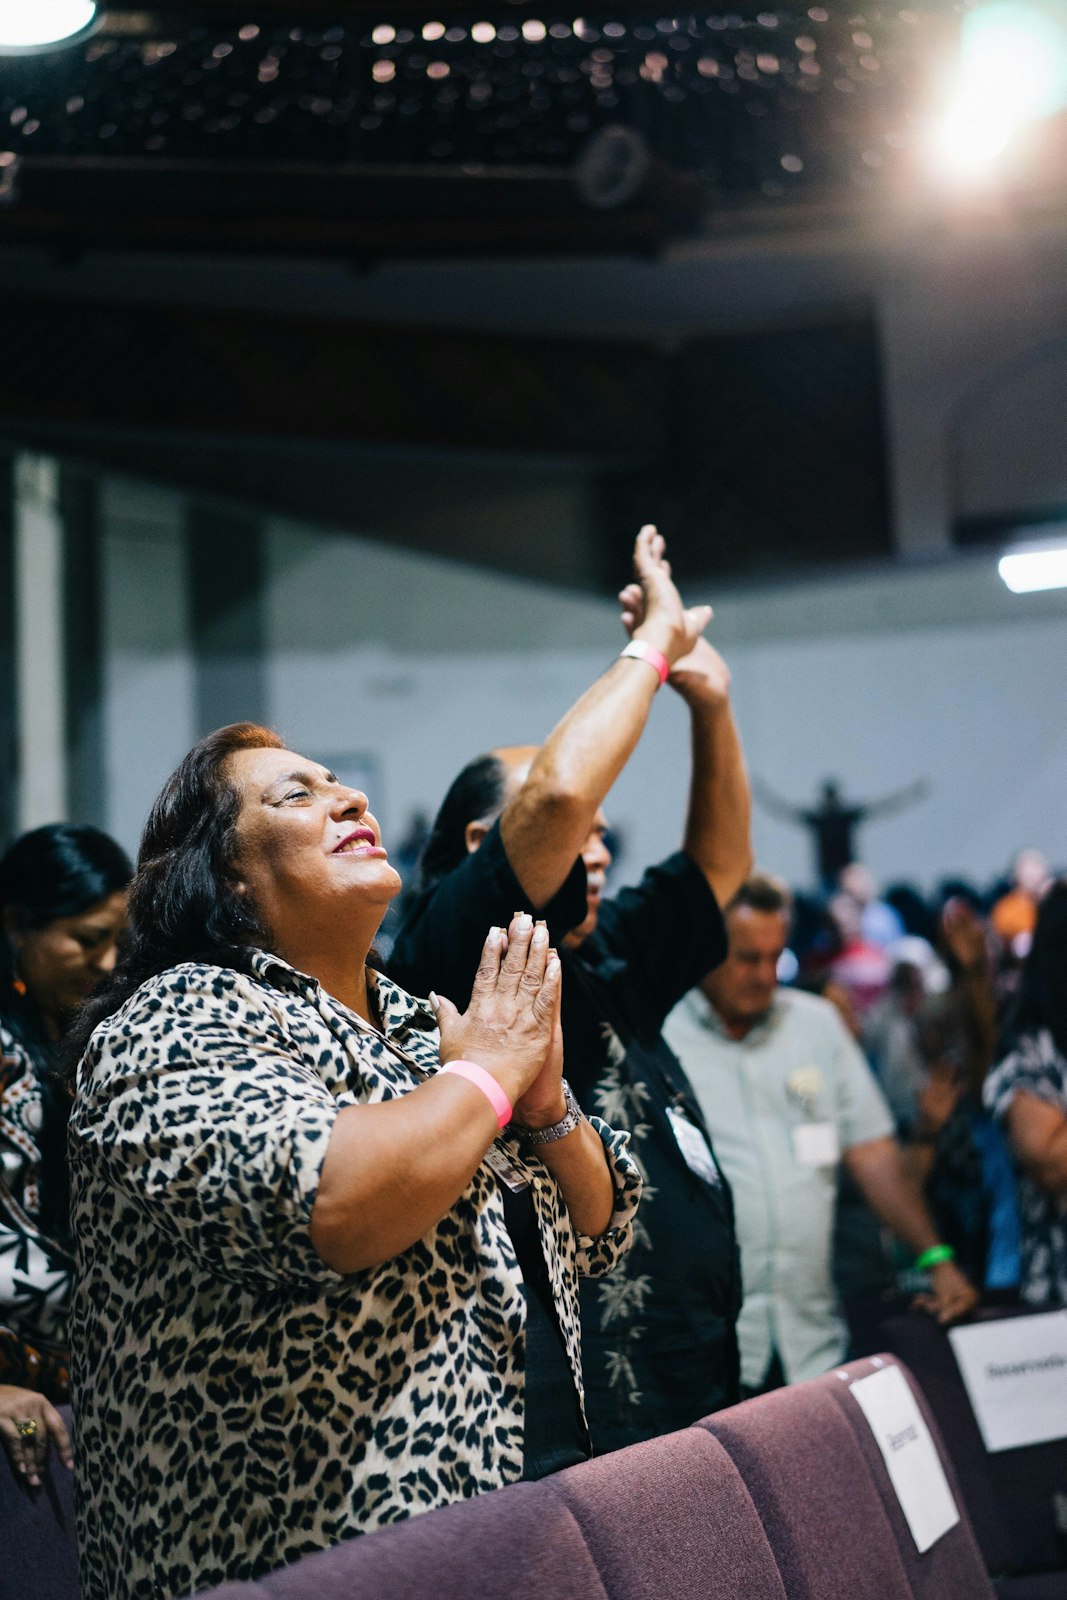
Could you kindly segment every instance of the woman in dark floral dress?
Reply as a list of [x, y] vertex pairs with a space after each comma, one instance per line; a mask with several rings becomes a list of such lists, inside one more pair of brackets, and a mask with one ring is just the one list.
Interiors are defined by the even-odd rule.
[[65, 1144], [70, 1098], [54, 1067], [57, 1047], [70, 1017], [112, 968], [126, 919], [126, 889], [133, 870], [116, 842], [94, 828], [50, 824], [21, 836], [0, 859], [0, 911], [4, 922], [0, 947], [0, 1435], [18, 1472], [35, 1484], [51, 1437], [69, 1465], [70, 1443], [54, 1406], [67, 1399], [67, 1318], [73, 1270]]
[[1016, 1164], [1020, 1215], [1022, 1264], [1021, 1297], [1035, 1307], [1067, 1306], [1067, 881], [1061, 880], [1052, 887], [1040, 906], [1033, 942], [1009, 1030], [1010, 1050], [985, 1082], [984, 1102], [1004, 1124]]

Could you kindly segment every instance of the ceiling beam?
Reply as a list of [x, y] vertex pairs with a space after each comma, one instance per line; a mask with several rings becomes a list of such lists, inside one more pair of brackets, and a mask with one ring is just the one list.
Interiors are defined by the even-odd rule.
[[525, 338], [460, 330], [362, 325], [319, 318], [177, 306], [122, 305], [11, 296], [5, 298], [4, 360], [0, 365], [0, 423], [158, 428], [218, 437], [269, 438], [429, 449], [521, 452], [612, 463], [654, 460], [664, 451], [669, 375], [666, 362], [652, 347], [635, 342]]

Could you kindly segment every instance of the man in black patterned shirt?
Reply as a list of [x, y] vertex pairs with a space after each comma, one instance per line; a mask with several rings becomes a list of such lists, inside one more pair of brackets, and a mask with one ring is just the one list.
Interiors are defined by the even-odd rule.
[[[582, 1296], [583, 1357], [592, 1443], [602, 1453], [682, 1426], [737, 1399], [736, 1319], [741, 1289], [731, 1201], [688, 1079], [660, 1035], [663, 1021], [681, 995], [725, 957], [726, 941], [721, 911], [750, 870], [749, 799], [743, 760], [729, 701], [727, 668], [702, 635], [711, 610], [683, 607], [655, 528], [644, 528], [635, 546], [635, 579], [620, 595], [630, 646], [566, 714], [543, 747], [500, 750], [480, 758], [462, 772], [443, 801], [422, 861], [422, 886], [400, 927], [389, 972], [416, 994], [434, 988], [461, 1005], [470, 989], [486, 922], [506, 923], [518, 906], [545, 920], [562, 953], [565, 1071], [581, 1104], [631, 1132], [631, 1149], [646, 1175], [645, 1196], [632, 1250], [622, 1268]], [[610, 902], [600, 899], [609, 856], [602, 802], [643, 733], [655, 692], [667, 680], [689, 707], [692, 732], [690, 802], [682, 848]]]

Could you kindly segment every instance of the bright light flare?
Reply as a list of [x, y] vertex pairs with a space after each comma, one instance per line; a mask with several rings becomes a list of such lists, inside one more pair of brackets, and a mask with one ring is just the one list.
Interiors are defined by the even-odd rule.
[[1013, 593], [1028, 593], [1067, 587], [1067, 543], [1061, 542], [1024, 547], [1007, 552], [998, 563], [999, 576]]
[[0, 50], [28, 50], [57, 43], [81, 32], [93, 22], [97, 9], [96, 0], [0, 0]]
[[1035, 4], [993, 3], [970, 12], [961, 23], [960, 56], [958, 70], [944, 110], [932, 132], [931, 154], [935, 164], [948, 177], [977, 179], [989, 173], [1017, 135], [1029, 125], [1060, 109], [1067, 101], [1067, 13], [1058, 14]]

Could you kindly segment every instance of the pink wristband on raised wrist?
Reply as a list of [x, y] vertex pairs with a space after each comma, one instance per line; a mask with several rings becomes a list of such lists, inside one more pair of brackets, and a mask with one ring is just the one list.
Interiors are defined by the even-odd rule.
[[654, 647], [642, 640], [633, 639], [621, 652], [621, 656], [644, 660], [658, 673], [661, 687], [667, 681], [670, 671], [670, 664], [666, 656]]
[[497, 1115], [498, 1127], [502, 1129], [511, 1121], [513, 1108], [503, 1089], [487, 1070], [472, 1062], [464, 1060], [454, 1060], [441, 1067], [441, 1073], [450, 1073], [465, 1078], [481, 1091], [489, 1101]]

